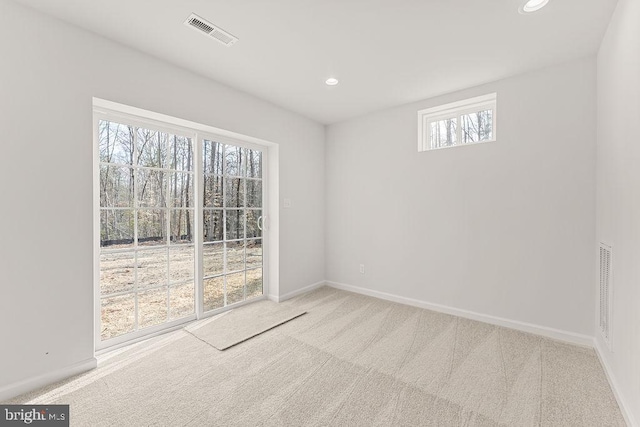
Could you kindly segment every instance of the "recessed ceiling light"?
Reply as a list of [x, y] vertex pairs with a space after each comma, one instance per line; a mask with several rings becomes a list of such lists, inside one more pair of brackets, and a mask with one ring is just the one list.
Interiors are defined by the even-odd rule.
[[539, 10], [545, 6], [546, 6], [549, 0], [528, 0], [520, 9], [520, 13], [531, 13]]
[[328, 78], [325, 82], [326, 84], [330, 86], [334, 86], [338, 84], [340, 82], [335, 78]]

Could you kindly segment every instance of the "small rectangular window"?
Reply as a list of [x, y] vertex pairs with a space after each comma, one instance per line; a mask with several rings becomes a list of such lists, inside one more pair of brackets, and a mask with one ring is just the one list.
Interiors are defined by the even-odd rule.
[[419, 132], [418, 151], [422, 151], [494, 141], [496, 140], [496, 93], [469, 99], [418, 111], [418, 128]]

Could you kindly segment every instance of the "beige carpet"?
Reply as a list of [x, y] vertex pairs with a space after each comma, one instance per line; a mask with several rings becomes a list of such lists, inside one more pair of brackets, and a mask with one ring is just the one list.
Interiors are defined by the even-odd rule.
[[185, 329], [194, 336], [222, 351], [294, 319], [306, 313], [305, 311], [266, 300], [262, 300], [227, 312], [208, 321], [204, 321]]
[[222, 352], [182, 330], [103, 357], [98, 369], [58, 385], [21, 397], [17, 402], [46, 403], [70, 403], [72, 426], [321, 426], [623, 426], [624, 422], [594, 351], [520, 332], [328, 288], [323, 288], [281, 304], [309, 313]]

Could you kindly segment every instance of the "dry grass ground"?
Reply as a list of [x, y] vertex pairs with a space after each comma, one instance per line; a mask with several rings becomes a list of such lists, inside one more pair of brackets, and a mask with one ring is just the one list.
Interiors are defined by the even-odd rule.
[[[101, 254], [101, 275], [100, 282], [102, 299], [101, 318], [101, 335], [102, 341], [136, 330], [136, 304], [137, 308], [137, 328], [140, 329], [185, 317], [195, 312], [194, 297], [194, 246], [173, 246], [157, 248], [151, 247], [132, 252], [106, 253]], [[224, 247], [223, 243], [206, 245], [203, 252], [204, 294], [204, 307], [206, 311], [222, 307], [227, 305], [262, 295], [262, 249], [260, 243], [250, 241], [245, 248], [243, 243], [227, 245], [225, 270]], [[247, 272], [243, 271], [246, 263]]]

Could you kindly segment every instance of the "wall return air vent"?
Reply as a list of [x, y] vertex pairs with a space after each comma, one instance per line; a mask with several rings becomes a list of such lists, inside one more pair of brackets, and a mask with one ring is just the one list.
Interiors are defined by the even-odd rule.
[[230, 47], [238, 41], [238, 38], [224, 30], [216, 26], [210, 22], [195, 14], [191, 14], [187, 19], [184, 24], [189, 27], [218, 41], [228, 47]]
[[612, 296], [613, 292], [612, 283], [612, 247], [600, 242], [599, 255], [600, 263], [599, 274], [599, 325], [601, 334], [609, 349], [612, 350], [611, 329], [612, 307]]

